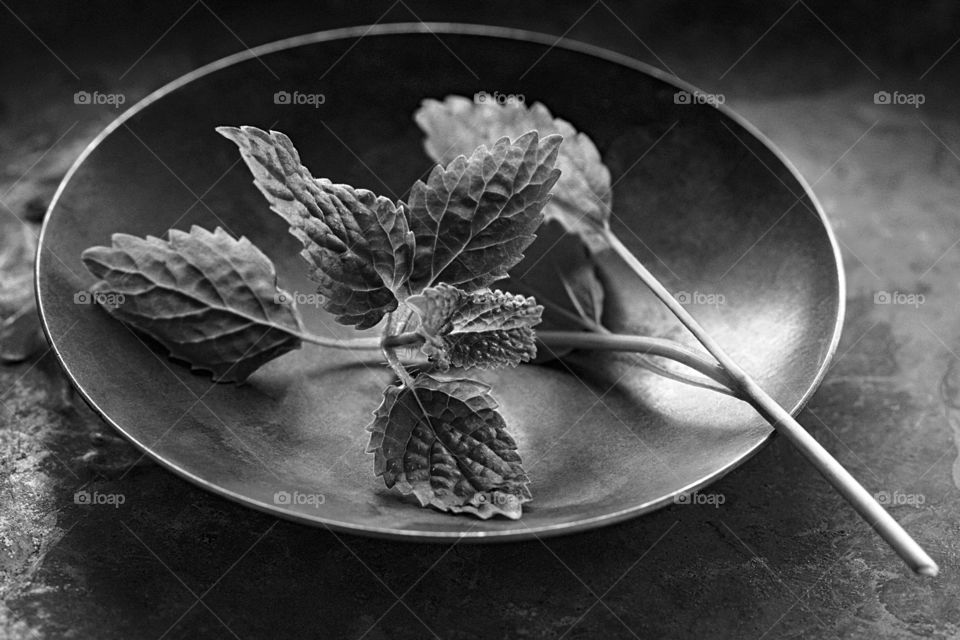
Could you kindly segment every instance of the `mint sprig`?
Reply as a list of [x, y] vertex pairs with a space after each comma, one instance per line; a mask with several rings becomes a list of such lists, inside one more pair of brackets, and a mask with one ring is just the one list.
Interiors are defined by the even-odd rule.
[[[536, 356], [534, 329], [542, 311], [534, 299], [486, 289], [523, 258], [523, 250], [534, 240], [550, 190], [560, 175], [554, 167], [562, 138], [529, 131], [512, 141], [504, 137], [434, 169], [428, 179], [412, 186], [409, 204], [312, 176], [287, 136], [250, 127], [221, 127], [216, 130], [235, 143], [269, 204], [301, 242], [309, 273], [324, 298], [323, 306], [337, 321], [361, 329], [373, 327], [388, 316], [379, 345], [401, 384], [388, 387], [372, 428], [371, 450], [386, 484], [417, 495], [424, 506], [488, 517], [496, 513], [516, 518], [530, 495], [515, 446], [487, 386], [467, 378], [438, 379], [423, 373], [411, 378], [396, 352], [402, 345], [417, 343], [438, 369], [516, 365]], [[220, 228], [211, 233], [195, 226], [189, 234], [171, 229], [169, 241], [115, 234], [112, 247], [93, 247], [84, 252], [84, 263], [101, 281], [94, 287], [130, 298], [124, 304], [105, 306], [112, 315], [162, 342], [174, 357], [188, 361], [195, 368], [212, 372], [216, 381], [241, 382], [267, 361], [308, 341], [326, 343], [322, 338], [306, 335], [294, 304], [277, 302], [290, 295], [277, 288], [274, 264], [245, 238], [235, 240]], [[417, 327], [412, 341], [405, 330], [412, 320]]]
[[[380, 327], [380, 336], [342, 340], [307, 334], [291, 296], [278, 287], [275, 266], [248, 239], [235, 239], [222, 229], [170, 230], [168, 240], [114, 234], [111, 246], [86, 249], [82, 260], [99, 281], [93, 286], [108, 313], [160, 342], [171, 355], [213, 375], [217, 382], [243, 382], [266, 362], [308, 342], [328, 347], [379, 350], [395, 375], [369, 428], [376, 475], [388, 486], [416, 496], [421, 505], [454, 513], [517, 518], [531, 495], [521, 459], [490, 387], [459, 372], [440, 376], [434, 372], [513, 366], [535, 359], [540, 340], [555, 357], [574, 348], [634, 350], [676, 359], [715, 379], [726, 382], [717, 366], [666, 340], [599, 334], [604, 292], [579, 236], [589, 244], [607, 225], [610, 177], [590, 140], [540, 106], [512, 114], [499, 126], [493, 112], [464, 109], [460, 100], [447, 99], [460, 123], [428, 104], [418, 115], [418, 122], [432, 112], [435, 126], [428, 148], [439, 143], [442, 130], [458, 138], [464, 150], [412, 186], [408, 202], [394, 201], [365, 190], [313, 177], [287, 136], [250, 127], [221, 127], [216, 130], [237, 145], [261, 192], [303, 245], [301, 253], [326, 309], [341, 323], [360, 329]], [[543, 219], [545, 211], [571, 234], [557, 236], [557, 223], [552, 224], [549, 251], [533, 251], [530, 265], [506, 282], [521, 289], [515, 293], [489, 289], [523, 259]], [[546, 311], [551, 332], [534, 333]], [[411, 374], [404, 359], [412, 353], [420, 372]], [[556, 131], [572, 134], [568, 146]]]

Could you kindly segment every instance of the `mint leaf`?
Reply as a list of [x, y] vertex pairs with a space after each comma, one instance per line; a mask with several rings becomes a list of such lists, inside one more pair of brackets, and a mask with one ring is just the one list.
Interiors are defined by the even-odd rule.
[[603, 163], [598, 149], [587, 135], [579, 132], [567, 121], [554, 117], [542, 103], [500, 105], [489, 103], [476, 104], [463, 96], [448, 96], [443, 102], [429, 99], [423, 101], [414, 118], [426, 135], [424, 146], [431, 158], [442, 164], [483, 144], [489, 144], [503, 136], [514, 138], [532, 130], [538, 131], [541, 136], [560, 134], [564, 140], [556, 163], [562, 174], [554, 189], [551, 200], [544, 209], [545, 218], [559, 221], [569, 232], [580, 236], [595, 251], [607, 246], [600, 234], [608, 225], [611, 207], [611, 187], [610, 172]]
[[442, 371], [451, 367], [481, 367], [515, 366], [536, 356], [536, 348], [533, 327], [539, 323], [543, 309], [533, 298], [496, 291], [483, 290], [470, 293], [446, 284], [440, 284], [407, 299], [407, 303], [416, 309], [420, 317], [419, 332], [426, 340], [421, 349]]
[[416, 253], [409, 288], [415, 293], [441, 281], [469, 291], [484, 287], [505, 276], [510, 268], [522, 259], [522, 252], [534, 239], [534, 233], [542, 220], [541, 210], [559, 174], [554, 166], [562, 139], [558, 136], [541, 137], [535, 132], [530, 132], [511, 142], [506, 138], [499, 139], [489, 148], [484, 146], [471, 151], [469, 158], [459, 155], [444, 168], [437, 166], [431, 173], [426, 183], [419, 181], [412, 187], [409, 203], [409, 225], [416, 238]]
[[236, 240], [219, 227], [213, 233], [194, 225], [189, 233], [171, 229], [167, 241], [151, 236], [142, 238], [120, 233], [112, 235], [112, 247], [90, 247], [81, 254], [84, 264], [100, 281], [93, 287], [93, 297], [113, 316], [152, 337], [169, 350], [171, 356], [188, 362], [194, 368], [210, 371], [217, 382], [241, 382], [262, 364], [300, 346], [301, 322], [295, 306], [282, 303], [291, 296], [277, 287], [275, 268], [269, 259], [246, 238]]
[[395, 487], [403, 494], [414, 494], [422, 506], [432, 506], [442, 511], [473, 514], [483, 519], [499, 514], [515, 520], [521, 516], [522, 504], [532, 499], [514, 439], [507, 433], [505, 423], [487, 385], [468, 379], [439, 380], [421, 372], [411, 387], [390, 386], [385, 390], [383, 402], [374, 415], [374, 422], [367, 428], [372, 434], [367, 451], [375, 454], [375, 475], [382, 477], [387, 487]]
[[254, 127], [218, 127], [217, 131], [237, 144], [242, 156], [255, 178], [255, 183], [270, 203], [272, 209], [288, 222], [291, 232], [305, 246], [301, 254], [310, 267], [310, 276], [318, 285], [318, 292], [325, 296], [324, 309], [335, 315], [338, 322], [364, 329], [376, 325], [386, 313], [396, 309], [413, 265], [414, 239], [403, 210], [392, 202], [369, 191], [314, 178], [301, 163], [299, 155], [287, 136], [278, 132], [266, 132]]

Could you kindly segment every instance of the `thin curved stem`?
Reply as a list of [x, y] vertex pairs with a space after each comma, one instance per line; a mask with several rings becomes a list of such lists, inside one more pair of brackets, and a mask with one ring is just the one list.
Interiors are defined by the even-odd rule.
[[[667, 358], [680, 363], [700, 373], [729, 389], [736, 388], [730, 377], [722, 367], [674, 341], [660, 338], [609, 333], [605, 328], [603, 333], [567, 331], [542, 331], [537, 333], [537, 339], [549, 348], [574, 348], [605, 351], [622, 351]], [[327, 338], [306, 333], [299, 336], [303, 341], [325, 347], [354, 350], [382, 351], [391, 365], [399, 362], [394, 350], [401, 347], [414, 347], [423, 343], [423, 336], [415, 331], [380, 337], [345, 339]]]
[[571, 332], [559, 331], [543, 331], [537, 333], [537, 339], [550, 348], [565, 347], [595, 350], [624, 351], [668, 358], [689, 367], [728, 388], [735, 388], [731, 379], [720, 365], [697, 354], [693, 351], [671, 340], [659, 338], [609, 333]]
[[345, 339], [328, 338], [304, 332], [297, 335], [302, 341], [325, 347], [352, 350], [379, 350], [381, 347], [381, 339], [378, 337], [372, 337]]
[[[564, 282], [570, 303], [579, 309], [581, 313], [574, 313], [541, 294], [538, 289], [520, 281], [513, 285], [521, 291], [525, 291], [536, 298], [539, 304], [550, 309], [552, 313], [563, 317], [575, 324], [580, 325], [586, 331], [608, 335], [613, 333], [600, 323], [591, 319], [584, 314], [576, 298]], [[740, 396], [728, 382], [717, 384], [712, 384], [706, 380], [699, 380], [691, 376], [670, 370], [656, 362], [650, 357], [658, 355], [641, 350], [635, 351], [631, 350], [636, 357], [637, 363], [648, 370], [663, 377], [690, 385], [739, 398]], [[558, 274], [559, 279], [563, 280], [563, 274]], [[540, 337], [544, 332], [537, 332]], [[663, 355], [668, 358], [671, 356]]]
[[736, 384], [734, 388], [742, 392], [760, 414], [764, 416], [777, 431], [787, 437], [826, 479], [883, 538], [916, 573], [927, 576], [936, 576], [939, 570], [938, 565], [885, 509], [877, 501], [792, 415], [763, 389], [719, 344], [620, 240], [608, 227], [603, 230], [603, 236], [613, 250], [715, 358]]
[[[541, 331], [536, 334], [539, 342], [552, 349], [565, 348], [574, 348], [605, 351], [624, 351], [667, 358], [683, 364], [730, 389], [733, 383], [722, 367], [687, 348], [671, 340], [650, 337], [618, 334], [569, 331]], [[423, 343], [423, 337], [415, 331], [384, 337], [383, 346], [390, 349], [407, 346], [415, 346]]]

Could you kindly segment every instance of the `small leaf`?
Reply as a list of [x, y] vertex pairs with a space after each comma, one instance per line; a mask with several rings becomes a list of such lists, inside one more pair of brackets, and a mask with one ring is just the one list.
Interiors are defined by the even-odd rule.
[[503, 137], [490, 147], [479, 147], [468, 157], [458, 156], [445, 167], [435, 166], [426, 183], [419, 181], [412, 187], [409, 202], [410, 227], [416, 237], [416, 254], [410, 281], [411, 292], [416, 293], [438, 282], [445, 282], [469, 291], [484, 287], [505, 276], [510, 268], [522, 259], [522, 253], [535, 237], [534, 233], [542, 220], [541, 211], [559, 174], [554, 167], [561, 138], [557, 136], [540, 137], [535, 131], [511, 141]]
[[408, 298], [407, 303], [416, 309], [420, 317], [419, 333], [426, 339], [421, 349], [442, 371], [451, 367], [482, 367], [515, 366], [536, 356], [536, 348], [533, 327], [539, 323], [543, 309], [533, 298], [496, 291], [485, 290], [469, 293], [449, 285], [441, 284], [436, 287], [426, 289], [419, 295]]
[[554, 189], [552, 198], [544, 209], [545, 218], [559, 221], [570, 232], [581, 236], [593, 251], [605, 248], [606, 242], [599, 233], [608, 226], [611, 207], [611, 187], [610, 172], [603, 163], [597, 147], [587, 135], [579, 132], [567, 121], [554, 117], [542, 103], [535, 103], [528, 108], [524, 103], [499, 105], [488, 102], [478, 104], [462, 96], [448, 96], [444, 101], [424, 100], [414, 118], [426, 135], [424, 146], [431, 158], [442, 164], [460, 154], [468, 153], [481, 144], [489, 144], [503, 136], [514, 138], [534, 129], [541, 135], [560, 134], [564, 140], [556, 163], [562, 174]]
[[255, 177], [255, 183], [268, 200], [272, 209], [288, 222], [291, 233], [305, 246], [301, 254], [310, 267], [310, 276], [318, 285], [318, 292], [325, 296], [324, 308], [335, 315], [339, 322], [362, 329], [374, 326], [389, 312], [395, 310], [413, 265], [414, 239], [402, 207], [369, 191], [314, 178], [302, 164], [298, 153], [286, 135], [245, 126], [240, 128], [218, 127], [217, 131], [237, 144], [246, 163]]
[[421, 373], [411, 387], [389, 386], [384, 393], [384, 399], [368, 429], [372, 434], [367, 452], [375, 453], [375, 473], [382, 476], [387, 487], [396, 487], [403, 494], [414, 494], [422, 506], [432, 506], [442, 511], [473, 514], [483, 519], [499, 514], [515, 520], [521, 516], [522, 504], [532, 499], [527, 485], [529, 480], [522, 467], [515, 441], [507, 432], [505, 423], [487, 385], [468, 379], [439, 380]]
[[87, 268], [101, 280], [93, 287], [93, 298], [115, 317], [152, 337], [165, 346], [173, 357], [187, 361], [195, 368], [210, 371], [217, 382], [240, 382], [264, 363], [300, 346], [301, 321], [294, 306], [282, 302], [291, 296], [277, 287], [275, 268], [269, 259], [246, 238], [236, 240], [219, 227], [213, 233], [194, 225], [189, 233], [171, 229], [167, 241], [151, 236], [144, 239], [125, 234], [113, 234], [111, 247], [90, 247], [81, 255]]

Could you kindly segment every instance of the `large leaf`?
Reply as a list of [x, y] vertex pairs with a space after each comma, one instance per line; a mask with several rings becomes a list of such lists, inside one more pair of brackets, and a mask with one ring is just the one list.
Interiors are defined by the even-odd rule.
[[411, 387], [389, 386], [384, 393], [384, 398], [368, 430], [372, 432], [368, 452], [375, 453], [375, 473], [382, 477], [387, 487], [395, 487], [404, 494], [414, 493], [422, 506], [432, 506], [443, 511], [470, 513], [484, 519], [499, 514], [516, 520], [522, 514], [522, 504], [531, 500], [527, 476], [522, 468], [515, 441], [506, 431], [506, 426], [487, 385], [467, 379], [440, 380], [421, 373]]
[[419, 295], [408, 298], [407, 302], [416, 309], [420, 317], [419, 331], [425, 340], [422, 351], [443, 370], [453, 367], [480, 367], [515, 366], [536, 356], [536, 348], [533, 327], [539, 323], [543, 309], [533, 298], [496, 291], [483, 290], [470, 293], [446, 284], [426, 289]]
[[561, 176], [544, 211], [546, 218], [557, 220], [569, 231], [582, 237], [591, 249], [598, 250], [607, 245], [599, 232], [608, 226], [611, 206], [611, 187], [610, 172], [603, 163], [597, 147], [587, 135], [579, 132], [567, 121], [554, 117], [542, 103], [536, 103], [528, 107], [523, 103], [497, 104], [490, 102], [477, 103], [462, 96], [449, 96], [443, 101], [426, 99], [413, 117], [427, 136], [424, 143], [427, 153], [436, 161], [445, 164], [458, 155], [468, 153], [479, 145], [489, 144], [503, 136], [514, 138], [532, 130], [538, 131], [540, 135], [559, 134], [564, 138], [557, 162]]
[[255, 182], [274, 210], [288, 221], [291, 233], [305, 246], [301, 254], [309, 265], [311, 278], [318, 283], [318, 292], [325, 296], [324, 308], [335, 315], [338, 321], [362, 329], [376, 325], [385, 314], [396, 309], [413, 265], [414, 238], [402, 209], [386, 198], [377, 196], [369, 191], [314, 178], [302, 164], [298, 153], [286, 135], [246, 126], [241, 128], [219, 127], [217, 131], [237, 144], [242, 156], [255, 178]]
[[418, 181], [412, 188], [409, 202], [410, 228], [416, 236], [416, 253], [409, 286], [414, 293], [441, 281], [469, 291], [484, 287], [505, 276], [510, 268], [522, 259], [523, 251], [533, 240], [535, 231], [542, 221], [542, 209], [560, 173], [554, 167], [562, 138], [558, 136], [541, 137], [535, 132], [530, 132], [513, 141], [503, 137], [490, 147], [478, 147], [469, 157], [457, 156], [444, 168], [437, 166], [426, 182]]
[[167, 241], [151, 236], [142, 238], [120, 233], [112, 235], [112, 246], [91, 247], [81, 254], [85, 265], [100, 280], [93, 288], [92, 297], [116, 318], [149, 335], [165, 346], [173, 357], [186, 361], [195, 368], [212, 372], [214, 379], [221, 382], [242, 381], [264, 363], [300, 346], [301, 321], [289, 295], [277, 287], [275, 268], [269, 259], [246, 238], [235, 239], [219, 227], [213, 233], [194, 225], [189, 233], [171, 229]]

